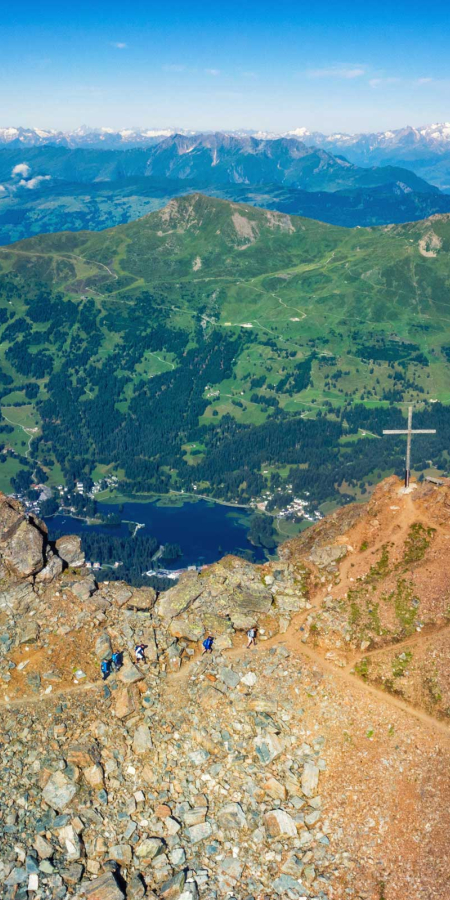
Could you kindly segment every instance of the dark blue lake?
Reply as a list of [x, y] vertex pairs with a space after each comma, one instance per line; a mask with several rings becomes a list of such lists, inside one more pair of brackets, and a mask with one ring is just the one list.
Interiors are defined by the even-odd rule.
[[[235, 509], [219, 504], [200, 500], [193, 502], [185, 502], [179, 506], [160, 506], [157, 501], [148, 503], [126, 502], [122, 504], [121, 524], [117, 526], [99, 525], [89, 525], [83, 520], [59, 514], [46, 520], [50, 538], [56, 533], [69, 534], [81, 534], [89, 530], [113, 536], [125, 537], [129, 535], [129, 527], [126, 520], [145, 525], [137, 534], [154, 536], [162, 543], [178, 543], [183, 555], [165, 566], [174, 569], [185, 568], [191, 565], [201, 565], [213, 563], [228, 553], [239, 551], [249, 553], [254, 561], [261, 561], [267, 558], [263, 548], [256, 547], [246, 538], [252, 511], [244, 509]], [[119, 513], [119, 505], [98, 503], [99, 513]]]

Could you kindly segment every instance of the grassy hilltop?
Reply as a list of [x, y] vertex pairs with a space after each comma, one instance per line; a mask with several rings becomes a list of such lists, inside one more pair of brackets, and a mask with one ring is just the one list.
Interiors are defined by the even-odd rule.
[[24, 452], [31, 437], [30, 457], [52, 472], [78, 474], [110, 465], [136, 489], [190, 488], [194, 480], [205, 492], [231, 499], [249, 499], [270, 483], [292, 483], [300, 490], [309, 482], [320, 501], [353, 488], [376, 470], [401, 464], [402, 443], [378, 441], [361, 431], [379, 432], [387, 420], [401, 423], [400, 414], [386, 408], [404, 402], [440, 401], [425, 416], [441, 418], [440, 437], [417, 444], [419, 461], [430, 458], [442, 465], [446, 423], [445, 404], [450, 401], [450, 343], [449, 286], [450, 216], [437, 216], [413, 224], [364, 229], [347, 229], [195, 194], [171, 200], [166, 207], [139, 220], [104, 231], [43, 235], [0, 249], [0, 285], [2, 408], [5, 416], [19, 425], [6, 443]]

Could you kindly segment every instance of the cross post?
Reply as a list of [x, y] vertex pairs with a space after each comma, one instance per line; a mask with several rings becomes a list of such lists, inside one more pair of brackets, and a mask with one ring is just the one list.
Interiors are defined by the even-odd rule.
[[407, 435], [406, 463], [405, 474], [405, 488], [408, 488], [410, 483], [411, 455], [411, 450], [412, 434], [435, 434], [437, 429], [419, 429], [413, 430], [412, 423], [413, 407], [409, 405], [408, 412], [408, 420], [407, 429], [401, 430], [383, 430], [383, 435]]

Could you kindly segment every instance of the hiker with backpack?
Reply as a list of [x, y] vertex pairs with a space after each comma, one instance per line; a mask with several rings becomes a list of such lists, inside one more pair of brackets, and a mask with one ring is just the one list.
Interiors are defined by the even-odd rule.
[[119, 671], [121, 668], [123, 664], [123, 653], [120, 651], [115, 651], [112, 655], [112, 665], [115, 672]]
[[202, 656], [206, 653], [211, 653], [212, 651], [213, 646], [214, 638], [211, 634], [203, 641], [203, 645]]
[[145, 650], [148, 646], [141, 643], [136, 645], [135, 650], [135, 654], [136, 662], [141, 662], [145, 663], [146, 661], [145, 654]]
[[246, 649], [248, 649], [252, 646], [256, 646], [256, 641], [257, 631], [256, 627], [253, 627], [248, 630], [247, 635], [248, 641]]
[[111, 660], [107, 659], [106, 659], [101, 662], [101, 670], [103, 681], [106, 681], [109, 676], [110, 676], [111, 672]]

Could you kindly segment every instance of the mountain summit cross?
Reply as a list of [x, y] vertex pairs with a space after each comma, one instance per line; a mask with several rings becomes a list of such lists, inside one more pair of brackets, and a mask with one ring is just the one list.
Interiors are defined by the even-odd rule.
[[383, 430], [383, 435], [407, 435], [406, 467], [405, 470], [405, 488], [409, 487], [410, 479], [411, 449], [411, 445], [412, 435], [421, 434], [435, 434], [437, 429], [422, 429], [412, 430], [412, 424], [413, 406], [408, 406], [408, 422], [407, 429], [401, 430]]

